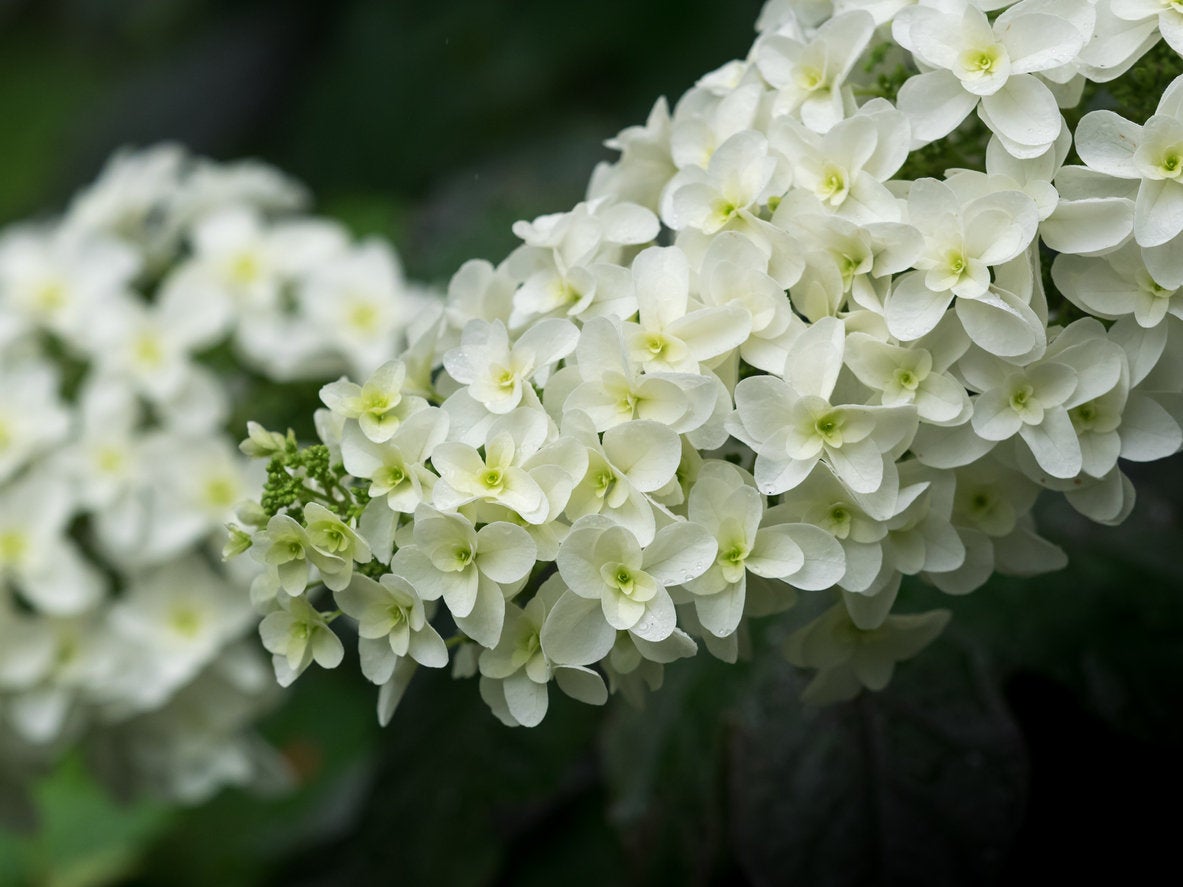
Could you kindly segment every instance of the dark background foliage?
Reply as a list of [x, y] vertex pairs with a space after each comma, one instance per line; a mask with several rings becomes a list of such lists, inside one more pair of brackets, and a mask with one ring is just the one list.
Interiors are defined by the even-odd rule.
[[[552, 696], [552, 713], [535, 731], [504, 729], [483, 709], [474, 684], [436, 675], [418, 678], [389, 729], [373, 723], [374, 693], [351, 668], [308, 674], [264, 728], [300, 774], [297, 791], [274, 799], [227, 791], [207, 807], [179, 812], [149, 801], [122, 808], [105, 799], [74, 760], [38, 791], [46, 825], [37, 836], [0, 836], [0, 883], [234, 885], [643, 883], [811, 885], [1028, 883], [1116, 873], [1129, 880], [1174, 859], [1175, 823], [1154, 808], [1183, 790], [1183, 575], [1179, 569], [1181, 467], [1178, 459], [1136, 469], [1140, 506], [1122, 529], [1094, 528], [1062, 506], [1044, 508], [1046, 533], [1070, 550], [1070, 569], [1038, 580], [996, 580], [966, 599], [944, 599], [925, 587], [906, 587], [903, 609], [950, 605], [956, 617], [948, 633], [918, 660], [902, 666], [887, 692], [819, 712], [795, 702], [802, 681], [774, 652], [784, 628], [773, 623], [757, 633], [755, 664], [730, 668], [703, 657], [668, 669], [666, 686], [641, 713], [614, 699], [603, 712]], [[258, 156], [308, 183], [322, 211], [395, 240], [412, 277], [441, 282], [467, 257], [501, 258], [512, 246], [511, 221], [567, 208], [579, 199], [604, 138], [644, 118], [656, 95], [676, 97], [702, 73], [747, 51], [759, 3], [684, 0], [675, 7], [632, 0], [456, 0], [436, 4], [373, 0], [0, 0], [0, 223], [57, 211], [115, 148], [172, 139], [218, 159]]]

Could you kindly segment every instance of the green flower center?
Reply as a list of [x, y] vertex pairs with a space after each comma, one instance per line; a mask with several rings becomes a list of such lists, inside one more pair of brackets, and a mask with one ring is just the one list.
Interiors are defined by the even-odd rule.
[[245, 286], [254, 282], [261, 276], [262, 265], [257, 256], [249, 252], [238, 254], [231, 262], [229, 269], [229, 275], [232, 281], [238, 285]]
[[1095, 401], [1089, 401], [1069, 411], [1069, 416], [1072, 421], [1074, 426], [1078, 431], [1091, 429], [1094, 425], [1099, 417], [1100, 411]]
[[614, 485], [616, 479], [614, 473], [610, 470], [606, 468], [596, 473], [593, 479], [593, 487], [598, 498], [604, 498], [611, 490]]
[[827, 413], [814, 421], [814, 431], [830, 446], [840, 446], [842, 442], [841, 430], [843, 425], [841, 417], [835, 413]]
[[379, 416], [390, 410], [396, 403], [388, 393], [384, 391], [371, 389], [362, 393], [362, 403], [363, 411], [369, 413]]
[[208, 481], [205, 487], [205, 498], [210, 506], [221, 509], [226, 509], [232, 507], [238, 499], [238, 488], [231, 478], [219, 477]]
[[409, 622], [407, 612], [403, 607], [398, 604], [392, 604], [388, 612], [392, 627], [397, 627]]
[[175, 632], [183, 637], [190, 638], [196, 637], [200, 630], [202, 622], [201, 615], [190, 607], [178, 607], [172, 611], [170, 622]]
[[802, 67], [796, 73], [795, 80], [798, 86], [805, 91], [814, 91], [824, 86], [826, 78], [823, 71], [815, 67]]
[[19, 562], [24, 556], [28, 549], [28, 541], [25, 534], [17, 530], [0, 531], [0, 563], [6, 563], [13, 564]]
[[379, 314], [377, 308], [373, 303], [362, 301], [357, 301], [350, 308], [347, 315], [348, 322], [353, 328], [363, 331], [373, 330], [378, 326]]
[[738, 566], [744, 563], [749, 552], [747, 547], [737, 543], [731, 547], [721, 555], [720, 560]]
[[894, 378], [897, 385], [906, 390], [915, 391], [919, 385], [920, 379], [912, 370], [900, 367], [894, 373]]
[[612, 578], [613, 583], [618, 589], [622, 593], [626, 596], [631, 596], [635, 589], [635, 581], [631, 572], [627, 567], [619, 566], [614, 572]]
[[36, 307], [46, 313], [52, 313], [61, 309], [66, 301], [66, 289], [60, 282], [51, 282], [43, 285], [36, 292], [33, 300]]
[[1028, 406], [1034, 394], [1034, 388], [1030, 385], [1024, 385], [1012, 392], [1010, 399], [1010, 406], [1017, 411], [1022, 411]]
[[985, 77], [995, 72], [1002, 55], [1000, 47], [992, 46], [978, 49], [968, 50], [962, 57], [962, 66], [965, 73], [972, 77]]
[[406, 478], [406, 474], [401, 466], [395, 465], [382, 467], [375, 475], [375, 480], [381, 485], [393, 488], [403, 483]]

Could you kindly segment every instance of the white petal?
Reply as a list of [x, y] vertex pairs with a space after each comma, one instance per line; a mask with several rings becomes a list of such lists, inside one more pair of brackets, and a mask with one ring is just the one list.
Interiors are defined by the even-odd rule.
[[987, 115], [992, 129], [1006, 138], [1025, 146], [1050, 146], [1055, 140], [1063, 124], [1055, 97], [1047, 87], [1032, 75], [1022, 74], [1011, 77], [999, 91], [982, 99], [982, 107]]
[[682, 450], [679, 436], [666, 426], [647, 421], [631, 421], [608, 429], [603, 435], [603, 445], [605, 454], [613, 465], [628, 477], [629, 481], [640, 491], [649, 492], [659, 489], [669, 482], [674, 475], [681, 461]]
[[1005, 440], [1017, 433], [1022, 426], [1022, 417], [1011, 407], [1008, 394], [1001, 388], [986, 392], [975, 399], [972, 420], [972, 430], [985, 440], [997, 441]]
[[694, 601], [695, 611], [702, 626], [717, 637], [724, 638], [734, 633], [742, 617], [745, 598], [745, 583], [741, 581], [727, 585], [721, 592], [710, 595], [696, 597]]
[[483, 527], [477, 534], [477, 564], [479, 571], [497, 583], [510, 584], [524, 578], [530, 571], [536, 562], [537, 553], [534, 541], [522, 527], [506, 522], [495, 522]]
[[411, 633], [408, 654], [413, 659], [425, 667], [440, 668], [447, 666], [449, 660], [447, 648], [441, 637], [432, 626], [426, 625], [421, 631]]
[[1041, 223], [1040, 234], [1046, 244], [1057, 252], [1085, 254], [1105, 251], [1121, 244], [1133, 232], [1134, 202], [1128, 199], [1111, 197], [1068, 201], [1062, 200], [1050, 216]]
[[567, 590], [562, 595], [548, 614], [540, 635], [542, 649], [547, 658], [560, 665], [588, 665], [604, 658], [615, 643], [616, 633], [604, 620], [598, 600], [586, 600]]
[[669, 637], [676, 627], [676, 610], [668, 592], [659, 588], [657, 594], [646, 604], [644, 613], [629, 629], [634, 636], [652, 642], [660, 642]]
[[896, 284], [888, 297], [885, 307], [885, 319], [892, 335], [903, 341], [911, 341], [931, 332], [940, 321], [953, 298], [951, 292], [935, 293], [925, 285], [923, 272], [905, 274]]
[[1111, 111], [1101, 110], [1084, 115], [1077, 127], [1075, 141], [1078, 154], [1090, 169], [1119, 178], [1134, 179], [1141, 178], [1134, 164], [1133, 156], [1141, 140], [1142, 128]]
[[576, 666], [556, 668], [554, 672], [555, 680], [562, 692], [571, 697], [587, 704], [596, 705], [603, 705], [607, 700], [607, 689], [601, 676], [596, 672], [588, 668]]
[[898, 94], [897, 105], [908, 116], [913, 135], [912, 148], [917, 148], [943, 137], [957, 127], [973, 109], [978, 101], [978, 97], [967, 92], [956, 77], [949, 71], [939, 70], [911, 76], [904, 83]]
[[1033, 310], [1012, 294], [999, 290], [992, 290], [979, 299], [958, 299], [955, 308], [968, 336], [983, 350], [1001, 357], [1019, 357], [1041, 350], [1046, 340], [1045, 326]]
[[836, 476], [854, 493], [873, 493], [879, 490], [883, 480], [885, 458], [870, 439], [836, 448], [826, 448], [829, 462]]
[[1121, 457], [1135, 461], [1151, 461], [1173, 455], [1183, 444], [1183, 435], [1178, 424], [1162, 406], [1147, 396], [1134, 392], [1130, 396], [1123, 414], [1119, 431], [1121, 439]]
[[790, 348], [785, 370], [785, 380], [799, 396], [811, 395], [829, 399], [842, 366], [845, 340], [845, 329], [841, 321], [832, 317], [825, 317], [820, 319], [799, 336]]
[[546, 684], [535, 683], [522, 670], [503, 681], [503, 688], [507, 706], [514, 719], [523, 726], [530, 727], [538, 725], [545, 716], [548, 706], [548, 693]]
[[473, 640], [485, 647], [491, 648], [496, 646], [500, 638], [505, 615], [505, 599], [500, 587], [491, 580], [481, 575], [473, 608], [466, 616], [454, 616], [457, 626]]
[[662, 528], [645, 551], [643, 569], [665, 586], [677, 585], [699, 576], [709, 568], [714, 561], [718, 551], [717, 541], [703, 526], [689, 522], [679, 522]]
[[1134, 215], [1134, 236], [1138, 244], [1144, 247], [1158, 246], [1170, 240], [1183, 231], [1183, 183], [1169, 179], [1157, 180], [1144, 180], [1139, 188]]
[[1037, 426], [1025, 425], [1019, 430], [1019, 434], [1030, 449], [1039, 465], [1053, 477], [1062, 478], [1072, 478], [1080, 472], [1083, 459], [1077, 435], [1066, 410], [1061, 407], [1055, 407], [1046, 411], [1042, 422]]

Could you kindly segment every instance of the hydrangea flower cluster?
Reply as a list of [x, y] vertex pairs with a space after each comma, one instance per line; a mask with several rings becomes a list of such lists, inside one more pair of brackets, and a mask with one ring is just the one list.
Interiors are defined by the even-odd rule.
[[885, 686], [896, 663], [916, 654], [944, 628], [949, 611], [892, 612], [905, 575], [952, 595], [969, 594], [995, 572], [1025, 576], [1061, 568], [1065, 554], [1037, 532], [1031, 509], [1043, 490], [1055, 491], [1091, 520], [1112, 525], [1130, 513], [1135, 494], [1118, 461], [1165, 458], [1182, 445], [1183, 77], [1170, 84], [1149, 119], [1129, 120], [1112, 110], [1083, 111], [1118, 94], [1116, 80], [1140, 62], [1179, 73], [1180, 4], [1099, 0], [770, 0], [750, 54], [705, 76], [672, 109], [659, 100], [647, 120], [608, 143], [621, 157], [594, 170], [585, 203], [513, 227], [522, 244], [499, 265], [471, 260], [453, 276], [442, 311], [414, 326], [407, 351], [368, 375], [324, 387], [319, 444], [306, 451], [256, 425], [244, 449], [271, 460], [262, 516], [236, 536], [267, 569], [253, 585], [263, 640], [284, 685], [314, 662], [331, 669], [344, 658], [334, 619], [355, 623], [363, 675], [379, 687], [379, 718], [386, 722], [419, 666], [478, 676], [482, 698], [505, 724], [534, 726], [545, 716], [551, 686], [590, 704], [660, 685], [664, 666], [699, 650], [732, 662], [746, 650], [750, 619], [818, 601], [784, 645], [789, 660], [815, 672], [804, 698], [821, 704]]
[[245, 593], [254, 571], [247, 562], [223, 566], [219, 549], [238, 502], [258, 496], [264, 478], [236, 448], [226, 422], [245, 391], [298, 399], [290, 380], [326, 381], [345, 371], [368, 374], [401, 344], [402, 328], [421, 297], [405, 285], [394, 253], [382, 242], [354, 243], [341, 225], [296, 213], [306, 202], [302, 189], [270, 168], [251, 163], [223, 165], [189, 157], [175, 146], [117, 155], [58, 220], [12, 227], [0, 234], [0, 719], [0, 806], [10, 812], [30, 776], [82, 739], [101, 776], [123, 789], [147, 788], [184, 800], [198, 799], [225, 782], [245, 782], [276, 762], [248, 728], [275, 696], [266, 663], [249, 638], [257, 622]]

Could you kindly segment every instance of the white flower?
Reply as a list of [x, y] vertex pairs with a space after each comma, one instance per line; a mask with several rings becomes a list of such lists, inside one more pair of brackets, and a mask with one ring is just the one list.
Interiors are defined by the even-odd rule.
[[1138, 324], [1144, 327], [1151, 327], [1165, 322], [1168, 314], [1183, 319], [1183, 300], [1176, 298], [1183, 287], [1183, 280], [1165, 285], [1157, 281], [1143, 260], [1142, 251], [1135, 245], [1128, 245], [1099, 258], [1067, 255], [1058, 256], [1052, 268], [1053, 278], [1061, 292], [1070, 300], [1095, 316], [1111, 319], [1132, 315]]
[[474, 320], [466, 326], [459, 347], [448, 352], [444, 358], [444, 366], [454, 380], [468, 386], [468, 394], [491, 412], [499, 415], [510, 412], [524, 402], [526, 406], [541, 406], [530, 384], [537, 374], [544, 380], [547, 368], [572, 352], [578, 342], [578, 330], [571, 322], [559, 319], [546, 319], [532, 325], [511, 347], [505, 326], [499, 322], [488, 324]]
[[569, 413], [564, 421], [563, 432], [581, 442], [587, 449], [587, 469], [573, 489], [566, 505], [566, 514], [573, 521], [592, 514], [603, 515], [628, 528], [643, 545], [649, 544], [656, 530], [653, 501], [648, 496], [663, 489], [675, 476], [681, 462], [682, 448], [677, 435], [663, 425], [646, 421], [635, 421], [609, 428], [599, 440], [583, 413]]
[[1035, 237], [1039, 216], [1033, 200], [1020, 190], [995, 192], [963, 202], [949, 184], [924, 178], [912, 184], [908, 201], [909, 222], [922, 232], [925, 242], [915, 270], [901, 276], [894, 284], [884, 312], [890, 333], [903, 341], [915, 340], [933, 330], [956, 297], [955, 311], [976, 343], [1006, 357], [1025, 354], [1041, 346], [1044, 335], [1042, 322], [1022, 300], [1005, 290], [991, 289], [990, 267], [1004, 264], [1022, 253]]
[[770, 197], [783, 193], [787, 184], [784, 164], [769, 148], [767, 137], [753, 130], [745, 130], [732, 136], [713, 153], [706, 169], [689, 167], [679, 172], [668, 184], [663, 200], [662, 219], [676, 230], [689, 227], [710, 235], [726, 227], [741, 229], [760, 224], [754, 214]]
[[[448, 653], [443, 640], [429, 622], [423, 601], [409, 582], [398, 575], [385, 574], [377, 581], [361, 575], [355, 576], [347, 587], [339, 591], [335, 598], [342, 611], [357, 620], [359, 635], [364, 646], [378, 648], [367, 652], [371, 656], [378, 655], [378, 649], [383, 657], [409, 658], [427, 667], [438, 668], [447, 665]], [[394, 663], [390, 661], [385, 679], [393, 672]], [[365, 644], [376, 640], [379, 644]]]
[[[907, 347], [892, 345], [863, 333], [852, 333], [846, 340], [845, 362], [862, 383], [879, 393], [879, 401], [885, 405], [914, 404], [921, 422], [939, 425], [959, 424], [969, 418], [971, 409], [965, 389], [947, 370], [969, 343], [963, 340], [960, 348], [944, 348], [940, 366], [936, 363], [932, 352], [918, 345]], [[938, 336], [939, 328], [931, 336]]]
[[51, 231], [19, 227], [0, 238], [0, 304], [4, 315], [0, 322], [0, 343], [13, 334], [7, 330], [16, 326], [16, 333], [28, 328], [48, 330], [78, 348], [89, 347], [93, 321], [122, 305], [128, 287], [139, 268], [139, 258], [127, 247], [106, 238], [58, 229]]
[[238, 204], [206, 215], [192, 230], [193, 264], [204, 280], [202, 288], [210, 302], [233, 306], [233, 312], [275, 312], [282, 282], [344, 251], [345, 240], [344, 231], [332, 223], [312, 221], [287, 222], [268, 228], [258, 210]]
[[1000, 441], [1019, 435], [1044, 471], [1057, 478], [1071, 478], [1081, 470], [1083, 458], [1079, 441], [1067, 411], [1107, 393], [1119, 382], [1124, 359], [1121, 349], [1102, 339], [1093, 339], [1087, 347], [1078, 346], [1073, 353], [1066, 349], [1051, 351], [1044, 359], [1021, 368], [972, 350], [958, 364], [971, 388], [983, 393], [974, 402], [973, 429], [983, 440]]
[[251, 549], [252, 555], [277, 571], [281, 587], [290, 595], [297, 596], [303, 594], [309, 579], [308, 549], [312, 546], [304, 527], [291, 516], [284, 514], [276, 514], [269, 519], [266, 529], [257, 535]]
[[794, 187], [811, 193], [820, 206], [858, 222], [888, 221], [894, 213], [895, 197], [881, 184], [893, 176], [907, 158], [907, 148], [910, 140], [908, 119], [885, 100], [877, 99], [861, 107], [857, 114], [837, 123], [823, 135], [817, 135], [791, 118], [779, 119], [773, 133], [773, 144], [788, 160], [793, 170]]
[[1183, 259], [1179, 259], [1176, 240], [1183, 231], [1183, 132], [1183, 77], [1179, 77], [1165, 90], [1154, 115], [1141, 127], [1110, 111], [1093, 111], [1083, 117], [1076, 131], [1076, 148], [1088, 169], [1112, 178], [1131, 181], [1130, 187], [1120, 190], [1119, 196], [1134, 197], [1135, 203], [1132, 224], [1133, 239], [1142, 247], [1151, 248], [1148, 262], [1158, 261], [1161, 276], [1183, 283]]
[[844, 608], [839, 604], [791, 636], [786, 645], [786, 654], [793, 664], [820, 670], [804, 691], [803, 700], [813, 704], [826, 704], [854, 698], [865, 687], [872, 690], [882, 689], [889, 682], [896, 663], [916, 655], [942, 632], [951, 615], [948, 610], [935, 610], [919, 614], [889, 616], [880, 627], [870, 630], [859, 629], [851, 621]]
[[344, 355], [353, 371], [362, 378], [371, 374], [395, 352], [400, 333], [410, 320], [413, 308], [397, 258], [386, 244], [373, 240], [362, 243], [357, 249], [330, 258], [312, 270], [297, 292], [297, 300], [306, 317], [320, 328], [325, 348], [332, 348]]
[[645, 549], [628, 530], [603, 518], [592, 516], [575, 523], [560, 549], [557, 563], [563, 580], [577, 597], [597, 603], [608, 626], [617, 631], [630, 631], [645, 640], [657, 642], [667, 639], [674, 629], [677, 617], [667, 587], [687, 582], [699, 576], [709, 568], [717, 552], [717, 543], [704, 528], [693, 523], [679, 522], [663, 527]]
[[645, 372], [699, 373], [700, 365], [718, 358], [743, 344], [750, 333], [750, 317], [741, 307], [728, 305], [690, 309], [690, 268], [684, 253], [676, 247], [651, 247], [637, 256], [632, 269], [638, 307], [638, 322], [625, 324], [623, 329], [631, 360]]
[[59, 480], [26, 473], [18, 482], [0, 489], [0, 588], [16, 589], [37, 611], [55, 615], [72, 615], [82, 613], [96, 604], [103, 594], [104, 582], [95, 567], [83, 557], [65, 535], [73, 504], [68, 491]]
[[8, 361], [0, 357], [0, 370], [4, 375], [3, 385], [0, 389], [0, 483], [13, 476], [40, 453], [62, 441], [68, 431], [70, 420], [58, 395], [59, 380], [49, 364], [38, 361]]
[[688, 515], [690, 521], [706, 529], [716, 540], [718, 553], [714, 563], [700, 576], [685, 583], [686, 589], [692, 593], [696, 614], [702, 626], [718, 637], [726, 637], [736, 630], [744, 610], [747, 572], [769, 579], [778, 579], [795, 587], [812, 590], [828, 588], [840, 580], [845, 570], [845, 560], [840, 546], [834, 538], [816, 527], [800, 523], [764, 523], [764, 499], [738, 469], [728, 463], [708, 462], [703, 467], [690, 493]]
[[344, 378], [324, 386], [320, 392], [321, 401], [335, 413], [349, 419], [356, 419], [365, 437], [376, 443], [382, 443], [391, 438], [403, 420], [413, 413], [427, 407], [425, 398], [404, 393], [403, 389], [406, 379], [406, 366], [401, 360], [390, 360], [378, 367], [361, 387]]
[[342, 462], [352, 476], [372, 480], [368, 492], [371, 497], [383, 497], [390, 510], [410, 514], [430, 495], [437, 477], [425, 465], [438, 445], [445, 440], [448, 429], [448, 413], [436, 408], [428, 408], [412, 414], [400, 424], [388, 440], [376, 444], [355, 423], [348, 423], [344, 430], [341, 443]]
[[807, 43], [790, 36], [776, 34], [761, 38], [755, 46], [755, 61], [763, 77], [777, 91], [773, 103], [773, 115], [796, 113], [810, 129], [823, 134], [843, 118], [842, 85], [873, 35], [875, 22], [867, 12], [853, 11], [836, 15], [821, 26]]
[[557, 576], [542, 585], [535, 597], [523, 608], [512, 605], [507, 607], [505, 625], [500, 641], [495, 648], [482, 651], [479, 661], [481, 695], [499, 719], [509, 726], [534, 726], [541, 722], [548, 708], [548, 684], [552, 678], [567, 695], [589, 704], [602, 705], [607, 699], [607, 690], [599, 674], [583, 666], [563, 666], [550, 661], [541, 645], [541, 631], [548, 615], [565, 588]]
[[461, 630], [484, 647], [495, 646], [500, 635], [505, 614], [505, 598], [501, 586], [512, 586], [525, 578], [535, 563], [537, 554], [533, 539], [520, 527], [507, 522], [493, 522], [476, 531], [470, 521], [460, 515], [442, 513], [425, 504], [416, 512], [413, 531], [415, 544], [400, 548], [391, 563], [391, 569], [411, 583], [426, 601], [442, 598]]
[[159, 241], [174, 234], [158, 217], [161, 207], [173, 198], [181, 182], [183, 166], [186, 160], [184, 149], [178, 145], [165, 143], [140, 151], [121, 150], [107, 161], [99, 177], [72, 200], [63, 224], [66, 229], [81, 233], [103, 232], [124, 238], [133, 243], [146, 239], [156, 247]]
[[607, 146], [622, 152], [620, 159], [614, 163], [600, 162], [593, 172], [588, 190], [589, 197], [596, 198], [606, 195], [619, 195], [623, 199], [632, 201], [655, 211], [662, 186], [677, 172], [670, 151], [670, 117], [667, 103], [663, 96], [656, 101], [644, 126], [629, 127], [607, 142]]
[[344, 650], [340, 640], [328, 625], [323, 614], [318, 612], [305, 598], [282, 596], [276, 599], [280, 606], [264, 617], [260, 625], [260, 634], [264, 645], [272, 654], [277, 681], [283, 686], [288, 686], [314, 661], [325, 668], [335, 668], [343, 659]]
[[1125, 21], [1136, 22], [1149, 20], [1154, 23], [1165, 41], [1177, 52], [1183, 54], [1183, 8], [1171, 0], [1112, 0], [1109, 4], [1114, 16]]
[[700, 297], [705, 304], [716, 306], [730, 305], [743, 309], [748, 315], [749, 336], [739, 345], [740, 356], [746, 363], [769, 372], [777, 372], [784, 366], [784, 353], [775, 344], [786, 334], [794, 318], [782, 286], [768, 273], [768, 257], [749, 237], [737, 232], [721, 232], [713, 238], [703, 260], [699, 275]]
[[333, 512], [318, 502], [310, 502], [305, 506], [303, 527], [310, 547], [307, 551], [308, 557], [317, 567], [326, 586], [336, 592], [348, 585], [352, 577], [352, 566], [354, 562], [363, 564], [372, 559], [369, 544], [352, 528]]
[[139, 709], [157, 708], [180, 687], [194, 678], [223, 648], [247, 629], [253, 619], [248, 601], [196, 558], [183, 558], [138, 577], [111, 610], [109, 618], [125, 656], [115, 681], [121, 700]]
[[534, 423], [529, 417], [539, 415], [528, 410], [520, 410], [503, 416], [490, 432], [483, 457], [472, 445], [449, 441], [439, 445], [433, 452], [432, 462], [441, 479], [433, 489], [433, 502], [439, 508], [449, 510], [477, 501], [501, 505], [515, 512], [529, 523], [541, 523], [548, 514], [548, 500], [540, 485], [522, 464], [538, 450], [542, 441], [529, 436]]
[[[1054, 143], [1063, 125], [1054, 95], [1034, 73], [1066, 65], [1076, 57], [1091, 36], [1092, 20], [1078, 23], [1044, 11], [1039, 1], [1025, 0], [1010, 7], [991, 23], [984, 12], [967, 2], [947, 4], [948, 11], [920, 4], [901, 11], [893, 21], [893, 37], [932, 70], [909, 79], [900, 90], [898, 104], [912, 121], [913, 148], [935, 140], [951, 132], [974, 108], [1011, 154], [1019, 158], [1038, 156]], [[1076, 25], [1084, 24], [1090, 33], [1082, 33]]]
[[598, 432], [633, 420], [656, 421], [679, 433], [686, 433], [701, 427], [710, 419], [717, 405], [717, 384], [711, 377], [697, 373], [642, 373], [626, 347], [621, 327], [606, 318], [592, 320], [582, 330], [576, 351], [577, 369], [557, 373], [546, 393], [547, 408], [562, 390], [559, 383], [566, 381], [568, 386], [562, 401], [562, 412], [578, 410], [588, 414]]
[[803, 481], [821, 459], [853, 493], [893, 498], [896, 474], [891, 451], [910, 439], [916, 428], [915, 406], [866, 406], [830, 403], [843, 359], [845, 334], [841, 321], [823, 317], [798, 338], [786, 364], [784, 381], [768, 375], [744, 379], [736, 388], [736, 411], [731, 431], [749, 442], [756, 452], [755, 475], [759, 489], [766, 494], [784, 493]]

